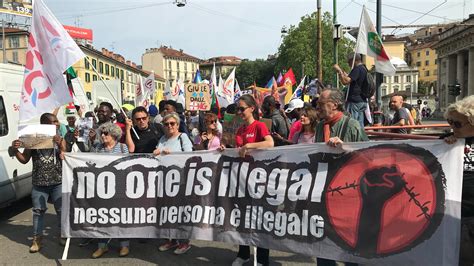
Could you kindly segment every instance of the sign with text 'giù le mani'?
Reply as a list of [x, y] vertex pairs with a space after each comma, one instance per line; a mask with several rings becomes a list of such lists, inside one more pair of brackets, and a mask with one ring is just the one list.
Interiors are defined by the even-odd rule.
[[459, 247], [462, 158], [462, 142], [450, 146], [442, 141], [393, 141], [344, 144], [344, 149], [334, 149], [324, 144], [296, 145], [253, 151], [245, 158], [238, 157], [237, 149], [228, 149], [221, 153], [205, 151], [173, 154], [155, 157], [147, 154], [121, 155], [67, 153], [63, 166], [63, 190], [62, 235], [68, 237], [119, 238], [155, 238], [196, 239], [250, 245], [357, 263], [386, 265], [415, 264], [422, 265], [457, 264]]

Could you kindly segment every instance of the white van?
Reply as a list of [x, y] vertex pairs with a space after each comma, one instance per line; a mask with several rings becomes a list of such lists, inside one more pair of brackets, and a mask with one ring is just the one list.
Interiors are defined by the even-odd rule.
[[[21, 164], [15, 157], [8, 153], [8, 149], [13, 141], [18, 138], [17, 132], [19, 121], [19, 110], [20, 96], [23, 83], [24, 67], [11, 64], [4, 64], [0, 63], [0, 208], [31, 194], [32, 186], [31, 176], [32, 166], [31, 160], [26, 164]], [[81, 107], [84, 113], [91, 110], [94, 105], [88, 100], [81, 87], [79, 79], [74, 79], [73, 83], [78, 101], [84, 103]], [[59, 122], [66, 123], [65, 109], [61, 108], [58, 113]], [[39, 116], [27, 122], [26, 124], [39, 124]]]
[[8, 149], [12, 142], [18, 137], [17, 134], [19, 114], [19, 108], [20, 96], [23, 79], [23, 75], [24, 67], [10, 64], [0, 64], [0, 208], [12, 202], [27, 196], [31, 194], [32, 186], [31, 176], [32, 166], [31, 161], [26, 164], [21, 164], [16, 158], [9, 155]]

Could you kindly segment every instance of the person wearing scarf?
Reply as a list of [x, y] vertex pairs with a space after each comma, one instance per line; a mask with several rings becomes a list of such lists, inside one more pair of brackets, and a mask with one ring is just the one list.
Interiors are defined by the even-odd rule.
[[344, 142], [351, 142], [368, 141], [368, 138], [363, 129], [357, 121], [349, 117], [344, 114], [344, 97], [341, 91], [333, 89], [324, 89], [321, 93], [320, 97], [317, 102], [317, 110], [322, 121], [318, 123], [316, 127], [316, 131], [315, 142], [324, 142], [331, 146], [335, 147], [340, 145]]

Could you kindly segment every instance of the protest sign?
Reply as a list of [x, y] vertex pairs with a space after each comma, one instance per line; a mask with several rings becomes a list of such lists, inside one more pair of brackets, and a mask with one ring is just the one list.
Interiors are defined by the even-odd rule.
[[440, 140], [427, 141], [405, 141], [373, 142], [344, 144], [344, 151], [321, 144], [294, 145], [253, 151], [245, 158], [239, 158], [237, 149], [227, 149], [223, 152], [209, 151], [170, 154], [165, 156], [67, 153], [63, 164], [62, 217], [62, 235], [66, 237], [119, 238], [155, 238], [194, 239], [250, 245], [337, 260], [377, 265], [457, 265], [459, 251], [462, 168], [464, 143], [460, 141], [453, 145], [449, 145]]
[[79, 118], [77, 122], [76, 121], [78, 132], [79, 130], [79, 135], [77, 139], [78, 142], [87, 142], [87, 141], [89, 138], [89, 132], [92, 128], [93, 130], [93, 118], [91, 117], [86, 117], [84, 118]]
[[44, 124], [38, 125], [20, 125], [18, 131], [19, 140], [21, 141], [21, 147], [32, 149], [49, 149], [54, 147], [53, 137], [56, 135], [57, 130], [56, 125]]
[[201, 83], [197, 84], [193, 83], [189, 83], [185, 85], [185, 93], [186, 101], [185, 99], [186, 106], [186, 110], [193, 111], [206, 111], [210, 110], [211, 104], [211, 97], [209, 84]]

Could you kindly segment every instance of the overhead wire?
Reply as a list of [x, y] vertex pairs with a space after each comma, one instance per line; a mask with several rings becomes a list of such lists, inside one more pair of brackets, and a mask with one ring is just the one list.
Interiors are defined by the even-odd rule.
[[[85, 14], [80, 16], [85, 17], [94, 16], [99, 15], [115, 13], [133, 10], [140, 9], [157, 6], [172, 4], [174, 2], [167, 1], [165, 2], [155, 3], [146, 5], [142, 5], [131, 7], [125, 7], [114, 9], [110, 9], [103, 11], [101, 9], [97, 9], [93, 11], [88, 12]], [[58, 18], [63, 19], [69, 19], [77, 17], [77, 15], [72, 16], [72, 15], [68, 16], [58, 16]]]

